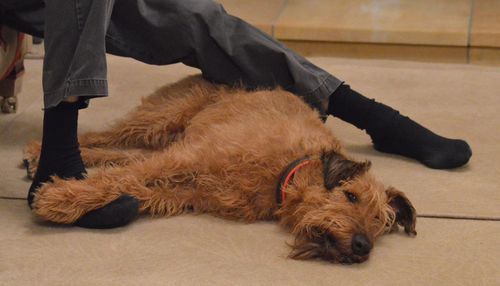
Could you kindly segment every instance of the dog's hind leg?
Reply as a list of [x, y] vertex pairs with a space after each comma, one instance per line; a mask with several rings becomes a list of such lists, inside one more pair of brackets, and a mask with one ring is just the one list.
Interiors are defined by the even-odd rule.
[[108, 130], [101, 132], [92, 132], [85, 134], [79, 138], [81, 146], [88, 147], [114, 147], [131, 148], [162, 149], [167, 147], [173, 142], [182, 137], [185, 129], [193, 117], [207, 106], [217, 100], [217, 92], [213, 88], [209, 89], [199, 86], [194, 86], [186, 90], [185, 96], [178, 96], [164, 97], [159, 99], [158, 96], [144, 99], [143, 104]]
[[[131, 196], [139, 200], [139, 212], [149, 212], [154, 215], [173, 215], [181, 213], [190, 207], [194, 191], [194, 173], [190, 168], [190, 164], [185, 164], [172, 158], [161, 155], [142, 162], [138, 162], [125, 167], [118, 167], [103, 169], [83, 180], [65, 180], [54, 178], [52, 182], [43, 185], [36, 194], [33, 205], [33, 210], [36, 215], [45, 220], [66, 224], [78, 223], [85, 215], [105, 207], [123, 195]], [[108, 220], [104, 217], [97, 217], [96, 220]]]

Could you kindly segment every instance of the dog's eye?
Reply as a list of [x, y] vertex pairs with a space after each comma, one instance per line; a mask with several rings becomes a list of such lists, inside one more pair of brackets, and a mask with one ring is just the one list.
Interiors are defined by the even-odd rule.
[[355, 203], [358, 202], [358, 199], [356, 195], [350, 192], [344, 192], [344, 193], [347, 198], [351, 203]]

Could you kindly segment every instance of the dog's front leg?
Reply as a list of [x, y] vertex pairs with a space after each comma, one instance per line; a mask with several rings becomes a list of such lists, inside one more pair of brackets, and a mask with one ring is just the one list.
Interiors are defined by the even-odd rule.
[[43, 185], [36, 194], [33, 206], [34, 213], [41, 219], [64, 224], [71, 224], [88, 212], [101, 208], [125, 194], [132, 196], [138, 199], [140, 203], [140, 212], [149, 212], [154, 215], [173, 215], [181, 213], [190, 206], [193, 192], [191, 182], [193, 173], [189, 168], [189, 164], [182, 164], [167, 156], [159, 156], [149, 160], [124, 167], [119, 167], [103, 169], [84, 180], [63, 180], [55, 177], [52, 182]]

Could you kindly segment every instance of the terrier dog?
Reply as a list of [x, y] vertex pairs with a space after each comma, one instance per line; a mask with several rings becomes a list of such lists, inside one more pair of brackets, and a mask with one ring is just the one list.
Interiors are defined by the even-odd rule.
[[[161, 216], [170, 216], [187, 212], [208, 213], [224, 218], [249, 222], [260, 220], [275, 220], [295, 236], [290, 257], [297, 259], [322, 259], [333, 262], [358, 263], [367, 260], [376, 238], [401, 226], [407, 234], [415, 234], [416, 214], [414, 207], [403, 193], [391, 187], [386, 188], [370, 174], [370, 162], [358, 162], [348, 158], [333, 134], [322, 122], [319, 115], [298, 97], [281, 89], [252, 91], [212, 84], [198, 77], [192, 77], [162, 88], [143, 100], [141, 105], [110, 129], [102, 132], [93, 132], [80, 136], [82, 157], [87, 167], [105, 166], [84, 180], [54, 178], [39, 189], [33, 202], [33, 213], [44, 220], [65, 224], [70, 224], [128, 195], [136, 199], [138, 212]], [[36, 142], [25, 148], [25, 160], [32, 166], [36, 166], [41, 144]], [[102, 212], [95, 212], [94, 217], [105, 216]]]

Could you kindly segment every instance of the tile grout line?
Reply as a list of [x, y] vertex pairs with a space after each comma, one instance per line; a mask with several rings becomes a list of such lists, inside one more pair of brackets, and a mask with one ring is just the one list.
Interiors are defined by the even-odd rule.
[[23, 200], [23, 201], [27, 200], [26, 198], [12, 197], [0, 196], [0, 200]]
[[494, 217], [477, 217], [471, 216], [451, 215], [434, 215], [420, 214], [422, 215], [417, 215], [417, 218], [441, 219], [465, 220], [478, 221], [500, 221], [500, 218]]
[[466, 48], [467, 48], [466, 60], [467, 64], [470, 64], [471, 58], [471, 45], [472, 29], [474, 14], [475, 0], [470, 0], [470, 11], [468, 25], [467, 44]]

